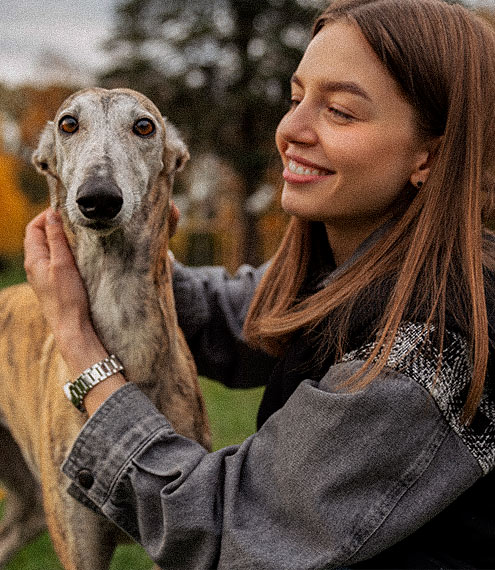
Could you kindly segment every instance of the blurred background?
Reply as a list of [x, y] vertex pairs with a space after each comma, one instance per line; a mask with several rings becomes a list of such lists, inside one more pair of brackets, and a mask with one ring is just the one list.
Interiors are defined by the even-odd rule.
[[[77, 89], [91, 85], [134, 88], [149, 96], [166, 116], [179, 127], [190, 148], [192, 159], [175, 186], [175, 199], [183, 215], [172, 248], [179, 259], [193, 265], [219, 263], [233, 271], [243, 262], [258, 264], [273, 254], [287, 222], [279, 207], [280, 163], [273, 143], [276, 125], [288, 107], [290, 78], [310, 38], [311, 22], [326, 4], [326, 0], [88, 0], [77, 1], [25, 0], [18, 2], [2, 1], [0, 25], [0, 268], [12, 265], [20, 253], [24, 226], [46, 203], [45, 181], [35, 173], [29, 161], [44, 123], [51, 118], [64, 98]], [[488, 14], [495, 0], [471, 0], [469, 5]]]
[[[191, 161], [177, 180], [174, 193], [182, 215], [178, 231], [171, 244], [177, 258], [191, 265], [223, 264], [233, 273], [241, 263], [259, 264], [274, 253], [288, 221], [279, 206], [281, 168], [274, 144], [275, 128], [288, 107], [290, 97], [289, 80], [309, 40], [313, 20], [328, 0], [44, 0], [0, 1], [0, 288], [25, 279], [22, 267], [22, 244], [25, 224], [48, 204], [45, 182], [31, 167], [31, 156], [45, 122], [52, 119], [61, 102], [74, 91], [90, 86], [134, 88], [148, 96], [181, 131], [190, 148]], [[216, 448], [241, 441], [255, 430], [255, 416], [261, 393], [260, 389], [236, 394], [202, 378]], [[61, 568], [52, 550], [47, 534], [16, 557], [6, 570], [56, 570]], [[112, 570], [151, 568], [151, 562], [138, 547], [119, 548]], [[466, 4], [494, 21], [495, 0], [464, 0]], [[2, 492], [0, 488], [0, 517], [2, 510]]]
[[233, 271], [243, 262], [258, 264], [273, 253], [287, 223], [278, 206], [280, 167], [274, 144], [275, 127], [289, 105], [289, 80], [309, 39], [312, 21], [325, 3], [321, 0], [165, 0], [86, 0], [71, 2], [26, 0], [21, 3], [3, 2], [0, 32], [0, 266], [7, 266], [20, 254], [24, 224], [46, 205], [47, 196], [44, 179], [37, 175], [29, 162], [44, 123], [51, 118], [64, 98], [77, 89], [91, 85], [134, 88], [149, 96], [166, 116], [179, 127], [190, 148], [192, 159], [175, 186], [175, 200], [183, 215], [172, 248], [179, 259], [193, 265], [219, 263]]

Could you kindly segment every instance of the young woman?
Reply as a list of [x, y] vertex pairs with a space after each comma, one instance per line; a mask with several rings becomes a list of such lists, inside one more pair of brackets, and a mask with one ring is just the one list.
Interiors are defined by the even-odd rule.
[[[494, 337], [494, 240], [482, 225], [490, 217], [494, 193], [495, 111], [495, 35], [489, 26], [460, 6], [437, 0], [337, 0], [317, 20], [312, 41], [292, 79], [292, 106], [277, 130], [276, 141], [284, 165], [282, 206], [293, 216], [286, 235], [268, 270], [245, 268], [232, 280], [219, 268], [190, 269], [176, 263], [174, 280], [179, 316], [200, 371], [231, 386], [268, 385], [259, 413], [259, 431], [243, 443], [209, 454], [196, 443], [178, 436], [138, 390], [118, 373], [93, 388], [83, 400], [90, 416], [63, 468], [73, 482], [72, 493], [103, 513], [139, 541], [162, 568], [296, 570], [342, 567], [371, 568], [494, 568], [495, 516], [489, 499], [495, 462], [495, 401], [492, 344]], [[45, 212], [29, 226], [26, 239], [26, 270], [74, 376], [108, 355], [91, 328], [84, 291], [57, 217]], [[77, 473], [89, 469], [95, 482], [81, 486]]]

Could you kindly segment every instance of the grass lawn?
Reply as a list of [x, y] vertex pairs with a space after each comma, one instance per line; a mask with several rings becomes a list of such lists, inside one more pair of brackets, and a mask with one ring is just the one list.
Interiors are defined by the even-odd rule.
[[0, 288], [2, 288], [21, 282], [25, 280], [25, 271], [24, 273], [22, 258], [18, 257], [19, 258], [6, 259], [0, 258]]
[[[232, 444], [239, 443], [255, 431], [256, 412], [262, 395], [262, 389], [236, 391], [230, 390], [206, 378], [200, 380], [209, 414], [212, 428], [214, 449], [218, 449]], [[6, 566], [3, 570], [63, 570], [54, 553], [48, 536], [46, 533], [26, 547]], [[135, 545], [119, 546], [112, 562], [111, 570], [148, 570], [152, 568], [152, 563], [141, 548]], [[0, 273], [0, 287], [4, 287], [23, 280], [25, 276], [18, 262], [10, 264], [7, 271]], [[2, 514], [3, 501], [0, 501], [0, 518]], [[4, 461], [9, 459], [0, 456], [0, 460]]]

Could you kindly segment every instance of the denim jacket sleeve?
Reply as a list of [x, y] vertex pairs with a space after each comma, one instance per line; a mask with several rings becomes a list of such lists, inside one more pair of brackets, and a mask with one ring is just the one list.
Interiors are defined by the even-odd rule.
[[418, 330], [407, 330], [380, 377], [364, 388], [350, 392], [339, 389], [340, 384], [359, 369], [370, 346], [347, 355], [342, 362], [333, 365], [319, 382], [304, 380], [282, 409], [269, 418], [260, 430], [244, 442], [209, 454], [198, 444], [176, 434], [168, 422], [135, 386], [128, 384], [111, 396], [85, 425], [62, 469], [72, 480], [71, 493], [105, 515], [141, 543], [161, 568], [173, 570], [295, 570], [339, 568], [371, 558], [418, 529], [452, 502], [495, 464], [495, 405], [485, 396], [480, 407], [481, 419], [466, 427], [460, 421], [462, 398], [470, 375], [465, 343], [455, 337], [444, 360], [440, 377], [434, 382], [435, 362], [401, 352]]
[[267, 263], [256, 269], [246, 265], [240, 267], [235, 276], [230, 276], [223, 267], [188, 267], [174, 261], [173, 284], [176, 307], [179, 322], [195, 360], [199, 373], [222, 382], [229, 387], [238, 388], [257, 386], [265, 384], [274, 364], [274, 359], [259, 351], [254, 350], [247, 346], [243, 339], [242, 328], [254, 292], [266, 269]]

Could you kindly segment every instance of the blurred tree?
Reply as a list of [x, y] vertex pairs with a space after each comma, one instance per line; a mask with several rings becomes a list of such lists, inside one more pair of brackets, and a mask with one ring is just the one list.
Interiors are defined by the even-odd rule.
[[22, 246], [24, 233], [24, 228], [34, 211], [25, 195], [20, 191], [17, 176], [20, 160], [13, 156], [4, 154], [0, 152], [0, 255], [13, 255], [17, 254], [22, 250]]
[[31, 163], [31, 156], [38, 143], [41, 132], [47, 122], [52, 120], [58, 108], [65, 98], [76, 89], [60, 85], [51, 85], [41, 88], [26, 86], [20, 87], [16, 93], [16, 97], [19, 101], [13, 111], [20, 133], [21, 148], [19, 155], [20, 160], [18, 172], [18, 179], [21, 189], [31, 202], [39, 205], [47, 200], [47, 188], [44, 179], [36, 173]]
[[61, 85], [49, 85], [42, 88], [27, 86], [20, 87], [15, 96], [23, 103], [19, 106], [15, 117], [20, 128], [22, 145], [30, 150], [34, 150], [37, 145], [38, 139], [41, 132], [47, 121], [52, 120], [58, 108], [65, 98], [69, 96], [75, 89]]
[[42, 176], [38, 175], [31, 164], [31, 155], [37, 144], [40, 133], [47, 121], [52, 119], [61, 102], [74, 90], [64, 86], [48, 86], [41, 88], [26, 86], [14, 88], [7, 87], [0, 84], [0, 134], [4, 133], [2, 123], [7, 118], [15, 122], [17, 127], [19, 143], [15, 149], [2, 148], [2, 141], [0, 136], [0, 255], [14, 255], [21, 252], [25, 225], [47, 202], [48, 194], [46, 184]]
[[[288, 107], [290, 96], [289, 81], [310, 38], [311, 25], [316, 15], [327, 2], [322, 0], [153, 0], [126, 0], [117, 8], [115, 27], [107, 47], [117, 64], [101, 78], [101, 84], [108, 87], [127, 86], [145, 93], [184, 133], [193, 152], [211, 151], [228, 161], [244, 182], [244, 197], [253, 194], [262, 180], [270, 160], [274, 155], [274, 136], [276, 125]], [[245, 260], [255, 264], [261, 261], [255, 214], [245, 211]]]
[[480, 7], [477, 11], [477, 12], [495, 28], [495, 7], [486, 5]]
[[0, 83], [0, 110], [4, 113], [6, 113], [11, 116], [14, 116], [15, 112], [12, 110], [16, 107], [15, 103], [18, 101], [13, 96], [13, 90], [4, 84]]

